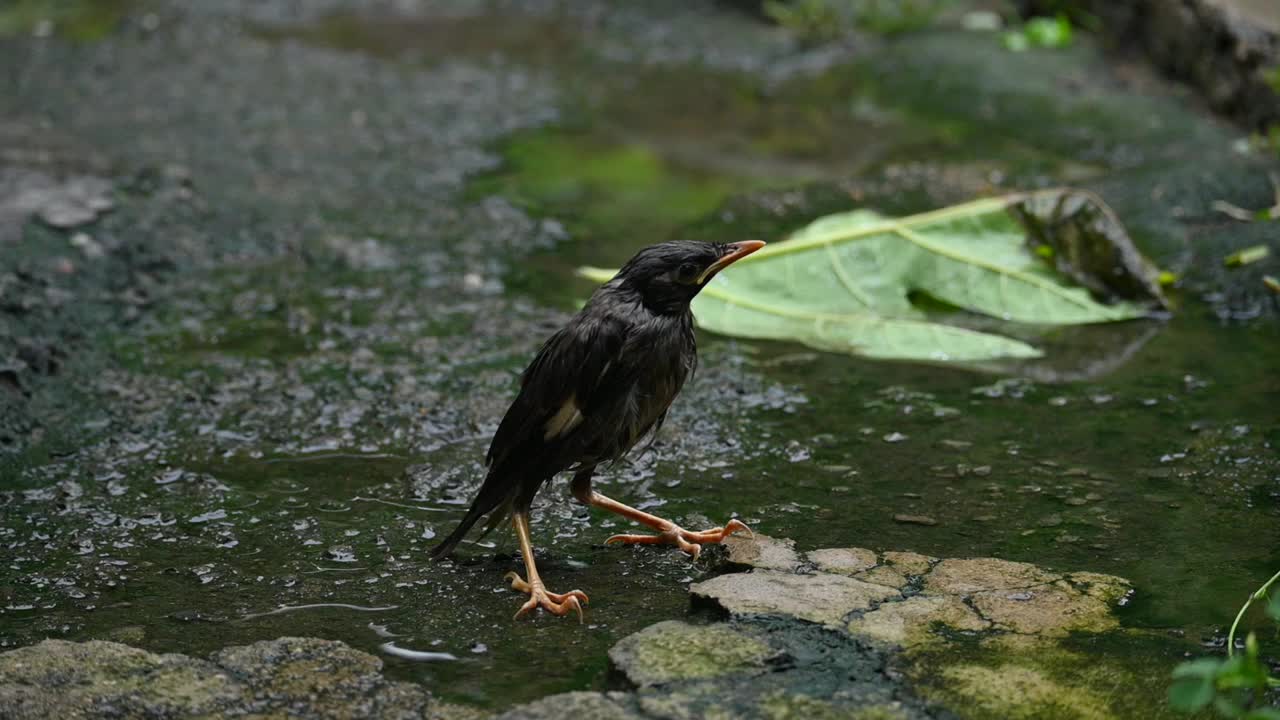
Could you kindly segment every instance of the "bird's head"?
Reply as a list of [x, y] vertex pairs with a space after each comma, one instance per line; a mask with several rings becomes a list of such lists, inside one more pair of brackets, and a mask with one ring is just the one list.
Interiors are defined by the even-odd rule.
[[732, 243], [714, 243], [691, 241], [669, 241], [644, 248], [621, 268], [614, 280], [620, 287], [638, 293], [647, 307], [659, 313], [674, 314], [684, 312], [697, 293], [720, 271], [729, 265], [763, 247], [765, 243], [756, 239]]

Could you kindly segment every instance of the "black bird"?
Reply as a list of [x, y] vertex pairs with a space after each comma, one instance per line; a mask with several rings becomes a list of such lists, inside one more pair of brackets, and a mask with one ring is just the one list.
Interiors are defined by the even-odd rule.
[[614, 535], [606, 543], [674, 544], [696, 559], [702, 543], [715, 543], [746, 525], [733, 519], [724, 527], [692, 533], [669, 521], [627, 506], [593, 491], [590, 481], [598, 464], [614, 462], [660, 428], [672, 402], [696, 367], [697, 357], [690, 302], [716, 273], [766, 244], [758, 240], [724, 244], [673, 240], [642, 249], [609, 281], [597, 289], [582, 310], [548, 340], [522, 375], [520, 392], [504, 416], [487, 452], [488, 474], [469, 510], [456, 529], [431, 552], [436, 558], [449, 554], [483, 516], [489, 515], [486, 533], [510, 515], [528, 575], [527, 582], [514, 572], [507, 574], [513, 588], [531, 595], [515, 617], [541, 607], [559, 616], [576, 609], [580, 619], [587, 596], [577, 589], [564, 594], [548, 592], [537, 572], [529, 530], [529, 511], [538, 488], [562, 471], [574, 470], [571, 488], [576, 498], [584, 504], [614, 512], [659, 531], [657, 535]]

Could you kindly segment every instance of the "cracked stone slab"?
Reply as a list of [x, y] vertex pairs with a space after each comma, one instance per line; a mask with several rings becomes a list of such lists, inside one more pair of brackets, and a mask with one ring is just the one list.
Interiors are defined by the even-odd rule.
[[764, 672], [739, 672], [701, 678], [678, 679], [668, 683], [639, 688], [633, 695], [645, 717], [695, 720], [703, 718], [767, 718], [777, 720], [788, 718], [893, 718], [897, 720], [924, 720], [945, 715], [917, 700], [899, 676], [885, 673], [886, 653], [836, 628], [778, 615], [756, 615], [713, 625], [756, 640], [769, 649]]
[[906, 575], [891, 567], [883, 565], [855, 574], [854, 577], [861, 580], [902, 590], [908, 585], [909, 579]]
[[901, 597], [895, 589], [843, 576], [824, 573], [804, 575], [765, 570], [724, 575], [691, 585], [691, 592], [696, 598], [714, 603], [734, 616], [761, 614], [780, 614], [829, 625], [842, 625], [845, 617], [851, 612], [868, 609], [878, 603]]
[[849, 632], [881, 644], [907, 647], [927, 642], [935, 625], [942, 625], [952, 630], [978, 632], [992, 629], [992, 623], [980, 617], [976, 611], [956, 596], [915, 596], [899, 602], [886, 603], [874, 610], [854, 619], [848, 626]]
[[1052, 637], [1064, 636], [1073, 631], [1102, 632], [1119, 627], [1106, 602], [1080, 593], [1064, 583], [1021, 590], [999, 590], [977, 593], [972, 596], [972, 602], [979, 614], [999, 627], [1018, 633]]
[[1060, 575], [1054, 574], [1031, 564], [992, 558], [968, 558], [964, 559], [948, 559], [940, 561], [925, 578], [924, 589], [925, 594], [967, 594], [985, 591], [1027, 588], [1047, 584], [1060, 579]]
[[834, 548], [815, 550], [807, 553], [808, 559], [824, 572], [852, 575], [856, 573], [876, 567], [879, 561], [875, 552], [866, 548], [854, 548]]
[[905, 551], [886, 551], [883, 555], [884, 562], [898, 571], [909, 576], [917, 576], [927, 574], [933, 565], [939, 559], [917, 553]]
[[[889, 551], [880, 554], [865, 548], [823, 548], [803, 554], [819, 573], [797, 574], [768, 569], [719, 576], [690, 587], [695, 600], [710, 601], [733, 615], [776, 614], [845, 627], [849, 633], [881, 646], [910, 648], [945, 640], [937, 630], [971, 633], [1013, 633], [1030, 638], [1059, 638], [1076, 631], [1103, 632], [1118, 627], [1111, 606], [1129, 592], [1129, 583], [1121, 578], [1093, 572], [1056, 573], [1031, 564], [995, 558], [936, 558], [913, 552]], [[737, 555], [735, 565], [777, 565], [788, 569], [799, 555], [791, 542], [760, 536], [740, 540], [730, 552]], [[916, 580], [921, 590], [913, 595]]]
[[802, 560], [794, 548], [794, 539], [778, 539], [757, 533], [751, 536], [738, 534], [726, 538], [722, 544], [728, 549], [728, 562], [734, 565], [783, 571], [794, 571], [800, 567]]

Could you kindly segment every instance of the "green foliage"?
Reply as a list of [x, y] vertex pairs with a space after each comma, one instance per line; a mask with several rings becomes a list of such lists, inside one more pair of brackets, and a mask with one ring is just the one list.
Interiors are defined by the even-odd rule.
[[809, 41], [822, 42], [837, 39], [857, 29], [881, 35], [892, 35], [922, 29], [931, 24], [951, 0], [790, 0], [767, 0], [763, 5], [764, 13], [777, 23], [794, 31]]
[[1003, 37], [1004, 47], [1015, 52], [1022, 52], [1034, 48], [1060, 49], [1072, 45], [1074, 32], [1067, 14], [1060, 14], [1054, 17], [1042, 17], [1032, 18], [1019, 28], [1006, 32]]
[[[794, 340], [816, 348], [884, 359], [966, 362], [1040, 356], [1039, 350], [1019, 340], [937, 322], [935, 308], [945, 309], [953, 318], [957, 308], [1007, 321], [1041, 326], [1116, 321], [1144, 316], [1146, 309], [1133, 301], [1104, 306], [1029, 247], [1029, 214], [1043, 220], [1061, 200], [1074, 210], [1054, 215], [1050, 225], [1082, 243], [1064, 246], [1076, 272], [1095, 266], [1078, 248], [1129, 245], [1118, 226], [1077, 222], [1097, 209], [1076, 192], [1062, 190], [985, 199], [901, 219], [888, 218], [863, 210], [827, 215], [741, 261], [710, 283], [695, 299], [692, 310], [699, 325], [714, 332], [741, 337]], [[596, 281], [607, 281], [615, 271], [584, 267], [582, 274]], [[1129, 276], [1135, 268], [1107, 263], [1107, 274]]]
[[1280, 93], [1280, 65], [1267, 68], [1262, 71], [1262, 78], [1272, 90], [1273, 92]]
[[76, 41], [91, 41], [99, 39], [111, 32], [119, 23], [135, 0], [8, 0], [0, 3], [0, 36], [29, 33], [45, 34], [53, 32]]
[[1235, 652], [1235, 634], [1241, 620], [1254, 603], [1267, 600], [1266, 615], [1280, 623], [1280, 594], [1269, 597], [1269, 590], [1280, 578], [1278, 573], [1252, 594], [1237, 614], [1227, 638], [1228, 657], [1224, 658], [1202, 658], [1182, 663], [1173, 672], [1173, 681], [1169, 690], [1169, 703], [1176, 710], [1192, 713], [1212, 707], [1218, 716], [1235, 720], [1280, 720], [1280, 707], [1258, 707], [1270, 688], [1280, 687], [1280, 679], [1270, 676], [1268, 668], [1260, 656], [1260, 645], [1254, 632], [1248, 634], [1243, 655]]

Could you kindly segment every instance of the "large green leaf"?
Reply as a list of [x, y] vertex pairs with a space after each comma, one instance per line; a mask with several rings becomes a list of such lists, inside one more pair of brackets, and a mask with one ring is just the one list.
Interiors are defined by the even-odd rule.
[[[1059, 190], [986, 199], [901, 219], [890, 219], [862, 209], [823, 217], [740, 261], [712, 281], [694, 301], [693, 312], [700, 327], [732, 336], [796, 340], [819, 349], [849, 352], [875, 358], [970, 362], [1000, 358], [1035, 358], [1041, 352], [1024, 342], [940, 322], [914, 305], [911, 298], [922, 294], [956, 307], [1011, 322], [1056, 325], [1118, 321], [1145, 316], [1152, 305], [1163, 305], [1153, 267], [1136, 251], [1113, 216], [1096, 198], [1083, 192]], [[603, 283], [614, 271], [583, 267], [580, 274]], [[1077, 282], [1086, 284], [1098, 294], [1119, 294], [1133, 299], [1106, 304]]]

